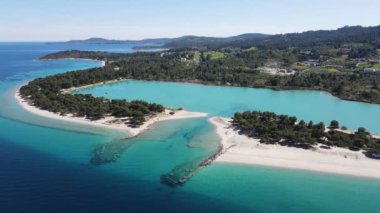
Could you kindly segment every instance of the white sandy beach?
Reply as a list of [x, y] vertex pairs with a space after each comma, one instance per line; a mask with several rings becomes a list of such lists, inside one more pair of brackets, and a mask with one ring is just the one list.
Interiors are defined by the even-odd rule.
[[125, 124], [121, 121], [129, 118], [118, 118], [111, 116], [107, 116], [104, 118], [99, 120], [93, 121], [86, 119], [83, 117], [74, 117], [71, 115], [67, 115], [63, 116], [55, 113], [44, 110], [39, 109], [29, 104], [26, 100], [22, 99], [18, 90], [15, 94], [15, 98], [21, 107], [26, 110], [34, 114], [45, 117], [64, 121], [78, 123], [86, 125], [107, 128], [120, 131], [127, 132], [130, 137], [136, 136], [149, 129], [155, 123], [162, 121], [178, 119], [185, 119], [201, 117], [206, 117], [207, 115], [206, 113], [196, 112], [191, 112], [184, 110], [175, 111], [175, 115], [170, 115], [171, 110], [166, 109], [164, 112], [157, 115], [147, 120], [144, 124], [137, 128], [130, 127]]
[[91, 59], [83, 58], [59, 58], [57, 59], [39, 59], [37, 60], [48, 61], [64, 60], [76, 60], [91, 61], [101, 62], [101, 67], [104, 67], [106, 65], [106, 61], [100, 60]]
[[375, 178], [380, 178], [380, 160], [376, 160], [368, 158], [360, 152], [356, 152], [341, 148], [335, 147], [331, 149], [326, 149], [316, 148], [313, 150], [307, 150], [276, 145], [272, 145], [260, 144], [258, 139], [249, 138], [243, 135], [239, 135], [234, 129], [230, 127], [230, 119], [218, 117], [208, 119], [216, 127], [216, 131], [220, 138], [223, 149], [223, 153], [214, 162], [232, 163], [256, 165], [275, 167], [290, 169], [295, 169], [328, 173], [362, 177]]

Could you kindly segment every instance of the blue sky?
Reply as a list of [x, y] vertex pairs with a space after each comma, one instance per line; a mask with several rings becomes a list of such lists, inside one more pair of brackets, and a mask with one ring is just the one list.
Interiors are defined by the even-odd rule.
[[347, 25], [358, 25], [371, 26], [380, 25], [380, 0], [316, 0], [312, 1], [304, 0], [155, 0], [0, 0], [0, 41], [52, 41], [75, 39], [82, 39], [90, 37], [102, 37], [116, 39], [139, 39], [153, 37], [175, 37], [185, 35], [228, 36], [251, 32], [257, 32], [273, 34], [277, 33], [298, 32], [320, 29], [333, 29]]

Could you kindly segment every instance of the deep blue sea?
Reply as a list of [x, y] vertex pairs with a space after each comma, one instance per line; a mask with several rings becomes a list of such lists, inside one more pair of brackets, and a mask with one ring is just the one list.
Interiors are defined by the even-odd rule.
[[[132, 52], [131, 45], [86, 45], [30, 43], [0, 43], [0, 213], [43, 212], [202, 212], [379, 212], [380, 181], [361, 178], [252, 166], [225, 164], [214, 164], [201, 170], [183, 187], [171, 188], [160, 183], [160, 175], [169, 172], [174, 168], [187, 167], [213, 152], [217, 144], [217, 138], [213, 132], [213, 127], [207, 123], [206, 119], [195, 119], [170, 121], [157, 124], [154, 129], [133, 140], [119, 141], [124, 135], [110, 130], [98, 129], [39, 117], [26, 112], [18, 106], [14, 99], [14, 91], [21, 85], [32, 79], [62, 72], [99, 66], [100, 62], [79, 60], [37, 61], [39, 57], [56, 51], [74, 49], [119, 52]], [[236, 111], [251, 109], [268, 110], [297, 116], [302, 119], [327, 122], [333, 119], [339, 120], [352, 129], [363, 126], [375, 133], [380, 133], [380, 105], [376, 105], [344, 101], [321, 92], [295, 91], [285, 91], [281, 92], [262, 89], [254, 89], [206, 86], [188, 84], [136, 81], [129, 81], [80, 91], [110, 98], [140, 99], [162, 103], [170, 107], [183, 107], [189, 110], [208, 112], [212, 116], [217, 115], [230, 116]], [[89, 161], [97, 147], [109, 144], [115, 144], [126, 148], [117, 162], [100, 166], [91, 165]]]

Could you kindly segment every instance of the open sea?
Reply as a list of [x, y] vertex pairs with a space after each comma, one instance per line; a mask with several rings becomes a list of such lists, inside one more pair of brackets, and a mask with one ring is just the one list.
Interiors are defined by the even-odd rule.
[[[37, 61], [39, 57], [54, 52], [73, 49], [118, 52], [132, 52], [132, 45], [89, 45], [30, 43], [0, 43], [0, 213], [89, 212], [290, 212], [379, 212], [380, 180], [253, 166], [215, 163], [201, 170], [182, 187], [171, 188], [160, 183], [160, 176], [174, 170], [190, 168], [216, 150], [218, 139], [206, 118], [169, 121], [156, 124], [154, 129], [132, 140], [122, 140], [126, 135], [119, 132], [43, 118], [29, 113], [18, 106], [14, 98], [14, 93], [19, 86], [35, 78], [63, 72], [100, 66], [100, 62], [83, 60]], [[109, 98], [140, 99], [163, 104], [169, 107], [182, 107], [191, 111], [207, 112], [211, 116], [232, 116], [234, 112], [248, 110], [267, 110], [296, 116], [301, 119], [328, 122], [335, 119], [353, 130], [362, 125], [375, 134], [380, 134], [380, 105], [361, 103], [341, 100], [323, 92], [309, 91], [277, 91], [258, 89], [208, 86], [180, 83], [133, 81], [128, 81], [82, 90], [78, 93], [88, 93]], [[121, 150], [121, 157], [114, 163], [96, 166], [90, 164], [90, 160], [99, 147], [105, 147], [106, 153], [111, 154]]]

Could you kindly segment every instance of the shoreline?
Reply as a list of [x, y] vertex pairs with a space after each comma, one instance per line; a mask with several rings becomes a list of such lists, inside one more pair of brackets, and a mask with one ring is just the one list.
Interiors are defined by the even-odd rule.
[[102, 60], [91, 59], [87, 58], [66, 58], [50, 59], [43, 59], [39, 58], [41, 59], [35, 59], [37, 60], [44, 61], [48, 61], [63, 60], [77, 60], [92, 61], [98, 62], [102, 63], [100, 65], [100, 67], [104, 67], [106, 65], [106, 61]]
[[215, 126], [215, 130], [220, 139], [220, 142], [223, 147], [221, 154], [214, 162], [217, 163], [226, 163], [252, 165], [297, 170], [343, 175], [349, 176], [370, 178], [375, 179], [380, 179], [380, 161], [378, 160], [367, 158], [363, 153], [337, 147], [333, 147], [328, 150], [317, 147], [312, 150], [305, 150], [299, 148], [262, 144], [258, 141], [261, 139], [250, 138], [244, 135], [241, 135], [231, 127], [230, 119], [218, 117], [209, 118], [209, 122]]
[[100, 82], [92, 84], [82, 86], [78, 87], [73, 87], [66, 89], [62, 89], [61, 92], [65, 94], [65, 93], [69, 93], [80, 90], [85, 89], [91, 88], [99, 86], [104, 85], [115, 83], [117, 83], [130, 80], [131, 79], [114, 79], [116, 80], [112, 80]]
[[[75, 117], [71, 115], [64, 115], [64, 116], [48, 111], [40, 109], [34, 106], [29, 104], [29, 102], [21, 97], [18, 90], [13, 94], [19, 106], [30, 113], [43, 117], [68, 122], [86, 125], [97, 127], [110, 129], [122, 132], [127, 132], [129, 137], [135, 137], [150, 129], [153, 124], [163, 121], [171, 120], [197, 118], [205, 117], [209, 114], [200, 112], [192, 112], [184, 110], [176, 111], [174, 110], [165, 109], [165, 111], [147, 119], [147, 121], [142, 125], [136, 128], [128, 126], [122, 121], [129, 118], [117, 118], [113, 116], [107, 116], [101, 119], [93, 121], [87, 119], [83, 117]], [[169, 113], [174, 111], [176, 113], [172, 115]]]

